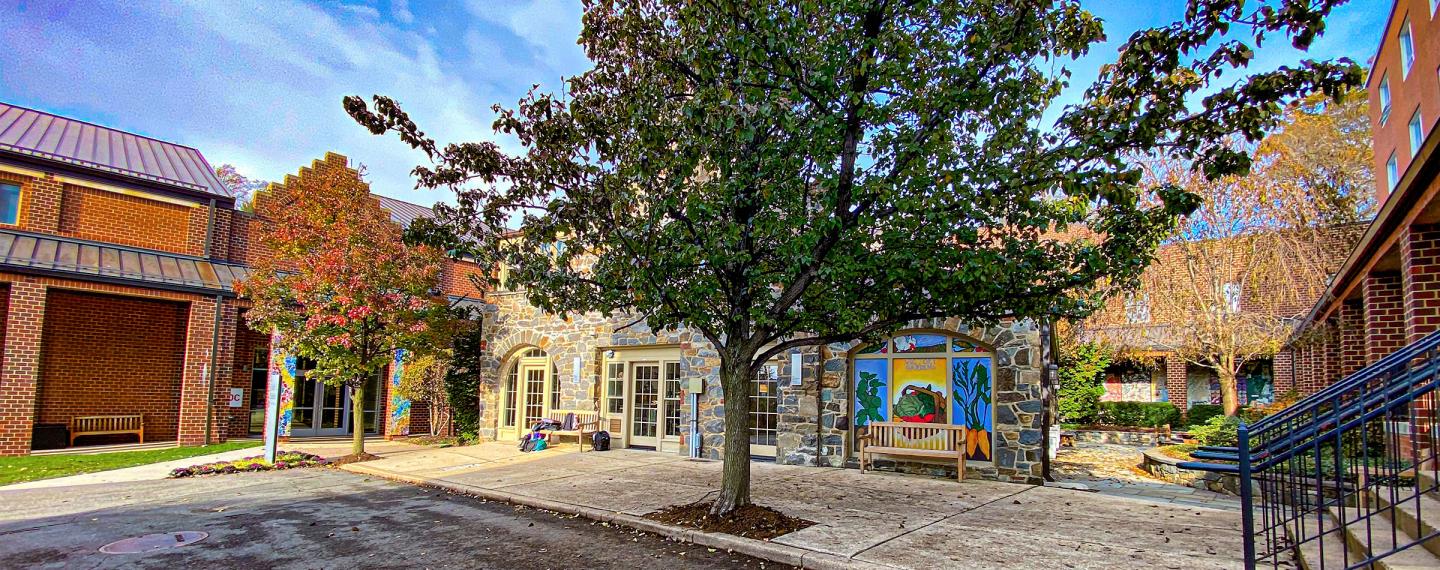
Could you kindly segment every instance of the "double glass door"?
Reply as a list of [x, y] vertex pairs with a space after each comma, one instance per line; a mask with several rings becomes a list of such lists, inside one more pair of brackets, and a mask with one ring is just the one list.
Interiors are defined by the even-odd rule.
[[[314, 365], [303, 361], [297, 367], [295, 397], [291, 427], [291, 436], [338, 436], [352, 433], [353, 405], [350, 387], [329, 385], [309, 378], [309, 371]], [[379, 375], [369, 380], [363, 395], [364, 421], [362, 428], [365, 432], [377, 431]]]
[[629, 401], [629, 411], [628, 444], [632, 446], [657, 448], [661, 440], [678, 440], [681, 434], [680, 420], [682, 411], [680, 393], [680, 367], [678, 362], [642, 362], [630, 364]]
[[502, 388], [502, 410], [497, 436], [503, 440], [516, 439], [543, 418], [547, 418], [559, 399], [558, 384], [553, 377], [554, 370], [545, 353], [538, 349], [532, 349], [521, 354], [511, 365]]

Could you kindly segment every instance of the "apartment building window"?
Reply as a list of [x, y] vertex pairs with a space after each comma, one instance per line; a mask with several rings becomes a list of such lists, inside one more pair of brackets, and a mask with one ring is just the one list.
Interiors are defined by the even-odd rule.
[[1408, 126], [1411, 155], [1417, 155], [1424, 138], [1421, 115], [1419, 109], [1413, 114]]
[[1402, 25], [1399, 37], [1399, 41], [1402, 69], [1402, 79], [1408, 77], [1408, 73], [1413, 65], [1415, 58], [1414, 48], [1410, 20], [1407, 18]]
[[1380, 118], [1379, 122], [1383, 125], [1387, 122], [1390, 111], [1391, 103], [1391, 93], [1388, 81], [1388, 73], [1383, 75], [1379, 83], [1378, 90], [1378, 95], [1380, 114]]
[[1235, 314], [1240, 312], [1241, 302], [1241, 289], [1238, 283], [1231, 282], [1224, 284], [1222, 293], [1226, 310], [1231, 314]]
[[1393, 151], [1386, 164], [1387, 185], [1390, 190], [1393, 191], [1398, 183], [1399, 175], [1397, 157]]
[[18, 216], [21, 190], [19, 185], [7, 183], [0, 183], [0, 223], [14, 225], [18, 224]]

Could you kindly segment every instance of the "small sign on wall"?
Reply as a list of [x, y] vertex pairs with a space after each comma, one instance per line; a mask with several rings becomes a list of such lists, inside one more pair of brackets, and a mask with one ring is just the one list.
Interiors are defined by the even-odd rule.
[[573, 359], [573, 382], [580, 385], [582, 377], [582, 358], [576, 355]]
[[792, 353], [790, 360], [790, 386], [801, 386], [803, 377], [803, 355], [799, 353]]
[[242, 407], [244, 399], [244, 388], [230, 388], [230, 391], [227, 406], [231, 408], [237, 408]]

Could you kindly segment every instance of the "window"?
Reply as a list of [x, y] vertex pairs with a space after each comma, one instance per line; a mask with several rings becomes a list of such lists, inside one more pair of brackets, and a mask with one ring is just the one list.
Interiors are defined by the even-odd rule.
[[20, 185], [5, 183], [0, 185], [0, 223], [14, 225], [18, 223], [18, 218], [20, 198]]
[[1127, 296], [1125, 303], [1125, 312], [1127, 323], [1132, 324], [1141, 324], [1150, 322], [1150, 310], [1148, 302], [1148, 294], [1136, 296], [1132, 294]]
[[1402, 79], [1407, 77], [1415, 60], [1414, 48], [1410, 22], [1407, 18], [1402, 25], [1399, 37], [1399, 43], [1402, 67]]
[[1238, 283], [1224, 283], [1222, 292], [1224, 299], [1224, 304], [1229, 313], [1236, 313], [1240, 312], [1241, 300], [1241, 289]]
[[505, 397], [503, 409], [502, 426], [509, 427], [516, 426], [517, 395], [518, 389], [518, 363], [512, 363], [507, 375], [504, 389]]
[[666, 362], [664, 366], [663, 391], [664, 407], [664, 424], [663, 435], [669, 437], [677, 437], [681, 435], [681, 416], [682, 408], [681, 403], [680, 364], [676, 362]]
[[607, 413], [619, 416], [624, 410], [624, 386], [625, 364], [616, 362], [608, 364], [607, 383]]
[[1415, 156], [1419, 150], [1424, 138], [1421, 115], [1418, 107], [1416, 111], [1412, 116], [1408, 125], [1411, 155]]
[[[969, 338], [937, 331], [910, 331], [873, 344], [857, 347], [850, 364], [853, 399], [851, 408], [854, 419], [851, 425], [856, 431], [873, 422], [909, 422], [950, 424], [967, 427], [966, 457], [976, 461], [991, 461], [991, 443], [994, 430], [994, 415], [992, 386], [993, 352]], [[775, 382], [762, 375], [756, 382], [752, 397], [771, 389], [765, 382]], [[752, 445], [755, 435], [766, 436], [752, 428]], [[754, 426], [768, 425], [756, 417]], [[752, 405], [752, 410], [764, 410], [758, 405]]]
[[1388, 73], [1381, 78], [1378, 89], [1378, 95], [1380, 114], [1379, 122], [1383, 125], [1387, 122], [1390, 111], [1391, 103], [1391, 93], [1388, 81]]
[[1396, 155], [1392, 152], [1386, 164], [1387, 184], [1389, 189], [1393, 191], [1398, 183], [1399, 179], [1398, 163]]

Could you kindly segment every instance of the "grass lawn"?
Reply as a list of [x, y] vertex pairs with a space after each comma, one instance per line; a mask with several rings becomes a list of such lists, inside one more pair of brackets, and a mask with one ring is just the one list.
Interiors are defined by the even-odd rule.
[[0, 457], [0, 485], [117, 469], [260, 446], [262, 442], [255, 440], [243, 440], [205, 446], [177, 447], [152, 450], [104, 453], [85, 455], [55, 455]]

